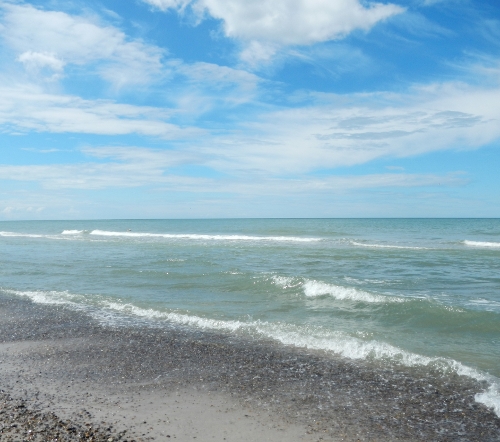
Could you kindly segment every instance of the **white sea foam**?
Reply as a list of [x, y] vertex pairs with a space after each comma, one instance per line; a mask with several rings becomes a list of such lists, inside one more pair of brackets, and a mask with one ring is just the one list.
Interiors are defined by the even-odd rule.
[[[475, 396], [475, 400], [493, 409], [496, 414], [500, 417], [500, 379], [466, 366], [459, 362], [448, 358], [429, 357], [409, 352], [389, 344], [377, 341], [366, 341], [341, 332], [328, 330], [318, 326], [310, 326], [260, 321], [244, 321], [207, 318], [191, 314], [142, 308], [129, 303], [122, 303], [96, 296], [90, 305], [88, 296], [56, 291], [26, 291], [2, 290], [8, 293], [29, 298], [38, 303], [59, 305], [64, 304], [76, 310], [86, 310], [95, 317], [105, 322], [113, 322], [113, 315], [122, 314], [148, 320], [166, 320], [172, 323], [192, 327], [233, 333], [242, 332], [256, 337], [271, 338], [283, 344], [310, 349], [328, 351], [352, 359], [368, 359], [385, 360], [408, 366], [426, 366], [446, 372], [452, 372], [488, 383], [488, 388]], [[96, 311], [97, 306], [100, 311]]]
[[284, 289], [291, 288], [300, 287], [306, 297], [313, 298], [328, 296], [340, 301], [348, 301], [374, 303], [397, 303], [404, 302], [408, 299], [402, 297], [388, 296], [370, 293], [353, 287], [346, 287], [327, 283], [320, 281], [294, 277], [288, 277], [273, 275], [272, 279], [274, 283]]
[[128, 231], [124, 232], [94, 230], [90, 232], [91, 235], [108, 236], [114, 237], [149, 238], [183, 239], [200, 240], [209, 240], [216, 241], [220, 240], [239, 241], [268, 241], [291, 242], [313, 242], [320, 241], [322, 238], [295, 237], [289, 236], [259, 236], [237, 235], [220, 235], [198, 234], [189, 234], [145, 233]]
[[[40, 234], [30, 233], [12, 232], [8, 232], [2, 231], [0, 234], [1, 237], [10, 237], [33, 238], [41, 238], [55, 240], [62, 240], [66, 239], [67, 240], [71, 239], [71, 235], [82, 232], [78, 231], [63, 231], [61, 235], [58, 234]], [[60, 236], [65, 234], [65, 238]]]
[[385, 285], [390, 284], [395, 282], [393, 281], [384, 280], [366, 279], [362, 279], [362, 280], [350, 277], [344, 277], [344, 280], [348, 282], [348, 283], [363, 284], [383, 284]]
[[489, 382], [489, 386], [486, 391], [476, 394], [475, 397], [476, 402], [482, 403], [488, 407], [492, 408], [497, 416], [500, 416], [500, 381], [494, 380]]
[[64, 235], [75, 235], [84, 233], [84, 230], [63, 230], [61, 234]]
[[462, 242], [467, 246], [473, 247], [492, 248], [500, 248], [500, 242], [491, 242], [473, 241], [466, 240]]
[[500, 302], [491, 300], [483, 299], [472, 299], [467, 302], [468, 305], [476, 306], [480, 306], [482, 310], [491, 311], [499, 311], [500, 309]]
[[330, 296], [338, 300], [346, 300], [358, 302], [377, 303], [384, 303], [405, 302], [406, 300], [402, 298], [374, 294], [351, 287], [346, 287], [335, 285], [313, 280], [307, 280], [303, 285], [304, 294], [308, 297]]
[[426, 247], [408, 246], [389, 245], [383, 244], [377, 244], [361, 243], [353, 241], [350, 241], [351, 244], [356, 246], [374, 248], [378, 248], [399, 249], [420, 250], [427, 250], [430, 249]]
[[273, 274], [272, 279], [275, 284], [275, 285], [279, 286], [284, 289], [292, 287], [296, 287], [300, 285], [302, 285], [302, 283], [301, 279], [292, 277], [288, 277], [282, 276], [274, 275]]
[[7, 237], [21, 237], [38, 238], [47, 237], [47, 235], [33, 234], [22, 233], [14, 232], [10, 232], [0, 231], [0, 236]]
[[74, 308], [82, 309], [86, 309], [86, 305], [81, 302], [85, 300], [85, 297], [81, 295], [71, 293], [67, 291], [21, 291], [5, 289], [2, 289], [3, 292], [14, 295], [26, 297], [39, 304], [56, 305], [68, 305]]

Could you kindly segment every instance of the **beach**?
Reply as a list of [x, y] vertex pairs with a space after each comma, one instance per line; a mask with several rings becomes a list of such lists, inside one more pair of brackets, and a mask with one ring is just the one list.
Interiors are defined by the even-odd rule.
[[[59, 440], [161, 440], [318, 441], [496, 441], [500, 439], [500, 419], [488, 408], [474, 401], [474, 395], [482, 389], [478, 382], [462, 376], [451, 377], [402, 367], [389, 369], [372, 363], [361, 364], [323, 353], [276, 345], [270, 341], [251, 341], [228, 334], [192, 330], [176, 326], [159, 328], [151, 327], [136, 328], [104, 326], [85, 313], [72, 311], [63, 306], [36, 305], [32, 301], [3, 295], [0, 304], [1, 372], [2, 406], [5, 411], [0, 414], [2, 440], [56, 440], [45, 437], [43, 428], [31, 433], [19, 410], [55, 414], [62, 423], [59, 428], [73, 428], [74, 432], [60, 431]], [[11, 416], [13, 409], [19, 416], [18, 426]]]
[[500, 319], [498, 264], [500, 253], [500, 220], [249, 220], [123, 220], [3, 222], [0, 229], [0, 355], [2, 440], [150, 440], [291, 441], [500, 441]]
[[500, 57], [500, 0], [479, 2], [444, 0], [184, 0], [84, 1], [0, 0], [0, 135], [2, 150], [0, 177], [0, 442], [141, 442], [152, 441], [303, 442], [500, 442]]

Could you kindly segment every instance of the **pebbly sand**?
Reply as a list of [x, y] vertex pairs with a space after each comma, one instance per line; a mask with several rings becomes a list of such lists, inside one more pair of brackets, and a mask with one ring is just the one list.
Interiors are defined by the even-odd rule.
[[0, 301], [0, 441], [81, 441], [136, 441], [165, 440], [194, 441], [451, 441], [500, 441], [500, 419], [490, 410], [474, 401], [474, 396], [483, 386], [469, 378], [444, 376], [424, 370], [399, 367], [385, 368], [376, 364], [342, 359], [330, 355], [282, 346], [272, 342], [258, 342], [240, 337], [171, 327], [104, 326], [88, 315], [62, 307], [38, 305], [28, 300], [1, 296]]

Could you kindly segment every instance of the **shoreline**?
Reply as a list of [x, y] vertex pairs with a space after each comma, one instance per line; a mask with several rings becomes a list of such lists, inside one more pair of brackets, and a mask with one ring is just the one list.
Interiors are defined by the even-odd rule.
[[444, 376], [421, 369], [386, 368], [367, 362], [352, 361], [317, 352], [282, 346], [270, 341], [254, 341], [229, 335], [178, 328], [104, 327], [87, 315], [64, 307], [40, 305], [27, 300], [1, 295], [0, 300], [0, 346], [2, 389], [16, 401], [24, 400], [26, 409], [53, 413], [76, 426], [91, 423], [95, 429], [111, 429], [102, 440], [111, 437], [115, 440], [208, 440], [247, 441], [259, 440], [348, 441], [496, 441], [500, 439], [500, 419], [490, 410], [474, 401], [474, 395], [482, 389], [479, 382], [459, 376]]

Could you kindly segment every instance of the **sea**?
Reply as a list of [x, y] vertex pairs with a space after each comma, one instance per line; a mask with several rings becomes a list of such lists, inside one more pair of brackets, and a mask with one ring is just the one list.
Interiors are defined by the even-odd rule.
[[442, 372], [443, 376], [459, 374], [479, 380], [485, 389], [474, 398], [500, 414], [500, 219], [212, 219], [204, 220], [0, 221], [0, 293], [5, 296], [27, 298], [36, 303], [60, 305], [89, 314], [109, 327], [185, 327], [273, 341], [281, 345], [321, 351], [346, 358]]

